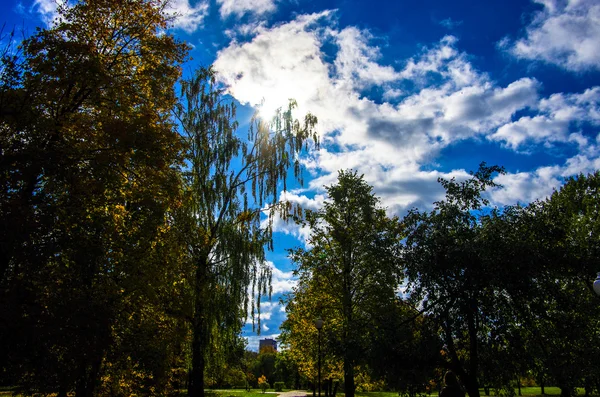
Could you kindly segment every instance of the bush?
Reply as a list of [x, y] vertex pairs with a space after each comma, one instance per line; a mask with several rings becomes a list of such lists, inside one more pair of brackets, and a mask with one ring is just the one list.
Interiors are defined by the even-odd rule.
[[276, 392], [281, 392], [285, 386], [285, 383], [283, 382], [274, 382], [273, 386]]
[[262, 388], [263, 393], [270, 387], [269, 383], [268, 383], [266, 378], [263, 374], [258, 380], [258, 385], [261, 390]]

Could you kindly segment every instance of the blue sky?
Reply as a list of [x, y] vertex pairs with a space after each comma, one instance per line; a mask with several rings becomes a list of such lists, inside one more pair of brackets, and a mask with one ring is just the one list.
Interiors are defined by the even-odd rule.
[[[449, 1], [445, 0], [401, 1], [220, 0], [206, 1], [171, 0], [171, 12], [178, 14], [171, 32], [192, 45], [192, 60], [183, 68], [187, 74], [199, 64], [214, 64], [230, 94], [245, 108], [262, 104], [265, 115], [294, 97], [299, 102], [298, 117], [309, 110], [318, 117], [322, 146], [301, 160], [306, 167], [304, 187], [295, 186], [285, 197], [315, 210], [325, 200], [323, 186], [334, 183], [339, 169], [353, 168], [364, 175], [390, 213], [401, 215], [412, 206], [427, 210], [442, 193], [436, 178], [464, 177], [482, 161], [505, 166], [508, 174], [496, 178], [503, 187], [488, 193], [493, 204], [503, 206], [547, 197], [567, 177], [600, 169], [600, 3], [596, 0], [523, 0]], [[294, 283], [285, 249], [304, 244], [307, 231], [276, 220], [275, 251], [268, 255], [274, 270], [272, 301], [263, 305], [261, 338], [276, 336], [285, 314], [277, 302], [282, 293], [289, 292]], [[25, 26], [29, 32], [51, 20], [55, 7], [51, 0], [3, 2], [0, 7], [7, 26]], [[257, 338], [246, 328], [252, 349], [257, 347]]]

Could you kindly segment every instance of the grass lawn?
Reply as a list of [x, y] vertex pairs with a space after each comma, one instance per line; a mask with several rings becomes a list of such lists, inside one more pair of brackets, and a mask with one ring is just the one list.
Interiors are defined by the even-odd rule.
[[[541, 389], [540, 387], [522, 387], [521, 390], [522, 396], [542, 396]], [[545, 387], [544, 391], [546, 396], [558, 396], [562, 393], [558, 387]], [[577, 388], [577, 396], [585, 396], [585, 388]], [[480, 389], [481, 396], [485, 396], [483, 389]], [[515, 389], [515, 396], [518, 397], [518, 389]], [[492, 396], [494, 395], [491, 389]]]
[[[355, 397], [399, 397], [397, 392], [356, 392]], [[522, 396], [527, 397], [540, 397], [542, 396], [540, 387], [522, 387], [521, 390]], [[545, 387], [545, 396], [560, 396], [561, 393], [559, 387]], [[577, 388], [578, 396], [584, 396], [586, 391], [582, 388]], [[435, 392], [430, 395], [424, 395], [427, 397], [438, 397], [438, 393]], [[484, 389], [480, 389], [480, 393], [481, 397], [485, 397]], [[335, 397], [344, 397], [344, 393], [337, 393]], [[494, 391], [490, 390], [490, 397], [494, 397]], [[518, 389], [515, 389], [515, 397], [518, 397]], [[312, 394], [308, 392], [307, 397], [312, 397]], [[591, 395], [597, 397], [597, 395]]]

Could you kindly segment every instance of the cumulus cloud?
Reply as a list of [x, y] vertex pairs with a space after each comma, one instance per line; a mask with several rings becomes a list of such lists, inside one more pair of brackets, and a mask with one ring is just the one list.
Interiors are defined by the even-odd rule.
[[[271, 267], [272, 273], [272, 294], [283, 294], [291, 292], [297, 283], [293, 276], [293, 271], [286, 272], [282, 271], [275, 266], [272, 262], [268, 261], [267, 264]], [[271, 302], [267, 302], [270, 304], [267, 306], [263, 306], [274, 310], [274, 306], [270, 305]], [[261, 311], [263, 307], [261, 303]]]
[[244, 14], [251, 13], [256, 15], [260, 15], [272, 12], [276, 9], [275, 0], [216, 0], [220, 7], [220, 14], [222, 18], [226, 18], [230, 16], [242, 17]]
[[531, 23], [527, 28], [525, 36], [511, 45], [505, 40], [500, 44], [508, 47], [509, 51], [516, 57], [533, 60], [538, 60], [557, 65], [570, 71], [600, 70], [600, 4], [595, 0], [535, 0], [544, 7], [534, 17]]
[[399, 76], [392, 66], [379, 65], [376, 61], [380, 56], [380, 49], [369, 45], [369, 40], [372, 37], [368, 31], [362, 31], [354, 27], [348, 27], [338, 32], [332, 31], [339, 49], [334, 64], [337, 74], [337, 82], [340, 84], [347, 84], [351, 85], [346, 89], [360, 89], [375, 85], [380, 85], [387, 82], [397, 80]]
[[35, 0], [32, 5], [31, 9], [39, 14], [43, 22], [47, 25], [51, 25], [52, 23], [58, 15], [57, 12], [58, 5], [59, 3], [55, 0]]
[[541, 100], [537, 106], [538, 114], [534, 116], [525, 116], [513, 122], [505, 124], [489, 137], [490, 139], [503, 142], [510, 147], [516, 149], [528, 143], [549, 143], [574, 141], [584, 148], [588, 139], [579, 134], [570, 133], [572, 126], [577, 127], [583, 123], [588, 123], [595, 126], [600, 125], [600, 87], [593, 87], [580, 94], [569, 94], [557, 93]]
[[[439, 42], [421, 49], [418, 54], [394, 65], [381, 64], [381, 48], [373, 45], [373, 36], [367, 31], [352, 27], [336, 28], [334, 11], [325, 11], [317, 14], [300, 15], [293, 21], [270, 27], [263, 25], [257, 27], [251, 40], [241, 43], [234, 41], [218, 54], [215, 67], [232, 95], [239, 101], [268, 110], [284, 105], [290, 97], [300, 104], [296, 116], [301, 118], [308, 110], [318, 117], [322, 144], [320, 149], [300, 161], [312, 175], [308, 188], [313, 194], [310, 199], [302, 190], [289, 195], [287, 199], [314, 209], [323, 204], [323, 186], [335, 184], [339, 169], [354, 169], [371, 184], [390, 213], [402, 214], [412, 207], [431, 208], [432, 202], [444, 196], [436, 178], [465, 177], [469, 174], [464, 169], [443, 173], [430, 170], [442, 150], [463, 140], [489, 139], [515, 149], [527, 142], [545, 145], [558, 141], [578, 147], [585, 157], [553, 175], [541, 169], [528, 174], [515, 174], [506, 179], [506, 191], [495, 196], [499, 202], [540, 197], [577, 163], [582, 169], [591, 158], [589, 138], [573, 128], [579, 122], [598, 123], [598, 87], [576, 94], [558, 94], [539, 99], [541, 84], [534, 78], [524, 77], [502, 86], [474, 67], [468, 55], [458, 49], [458, 38], [449, 35], [441, 38]], [[308, 231], [275, 218], [274, 228], [306, 242]], [[384, 88], [382, 97], [377, 102], [361, 91], [373, 87]], [[520, 111], [527, 116], [515, 118]], [[323, 53], [324, 45], [331, 51]]]
[[168, 3], [168, 12], [175, 16], [173, 23], [173, 28], [180, 29], [188, 33], [193, 33], [202, 26], [204, 19], [208, 13], [209, 5], [208, 1], [202, 0], [192, 4], [191, 0], [170, 0]]
[[535, 200], [548, 198], [554, 191], [559, 189], [568, 177], [582, 173], [586, 174], [594, 172], [600, 168], [600, 152], [597, 145], [592, 145], [587, 154], [578, 154], [568, 159], [563, 165], [545, 166], [529, 172], [522, 172], [510, 173], [496, 177], [494, 181], [504, 186], [502, 189], [494, 189], [489, 195], [495, 205], [503, 206], [517, 203], [526, 204]]
[[278, 107], [285, 106], [290, 98], [295, 98], [302, 107], [302, 111], [306, 112], [306, 106], [320, 95], [319, 89], [328, 81], [328, 66], [321, 60], [319, 43], [314, 32], [307, 31], [306, 28], [314, 24], [320, 19], [328, 17], [329, 12], [316, 14], [304, 15], [291, 22], [270, 29], [260, 26], [256, 28], [256, 35], [251, 42], [242, 44], [235, 42], [219, 52], [214, 64], [215, 69], [220, 73], [220, 77], [229, 88], [232, 95], [241, 102], [256, 106], [262, 103], [265, 117], [270, 117]]
[[550, 195], [554, 189], [558, 188], [562, 183], [560, 179], [560, 167], [557, 166], [553, 167], [543, 167], [531, 172], [524, 172], [512, 173], [496, 177], [495, 181], [503, 186], [503, 188], [494, 190], [490, 195], [494, 203], [500, 205], [511, 205], [517, 203], [528, 203], [537, 199], [544, 198]]

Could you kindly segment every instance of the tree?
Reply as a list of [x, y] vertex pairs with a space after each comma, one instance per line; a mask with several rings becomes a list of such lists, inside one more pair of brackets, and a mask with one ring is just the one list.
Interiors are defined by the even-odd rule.
[[261, 390], [262, 390], [264, 394], [265, 392], [270, 386], [267, 379], [265, 375], [263, 375], [258, 378], [258, 385]]
[[433, 211], [429, 213], [412, 210], [403, 220], [409, 231], [404, 248], [404, 257], [411, 296], [416, 301], [426, 298], [429, 304], [427, 314], [440, 324], [448, 360], [447, 365], [459, 375], [471, 397], [479, 397], [479, 385], [477, 377], [479, 372], [479, 342], [484, 323], [489, 320], [488, 314], [494, 313], [493, 305], [503, 297], [495, 287], [499, 277], [492, 263], [486, 260], [486, 253], [481, 243], [481, 211], [488, 203], [481, 195], [484, 189], [497, 186], [491, 179], [495, 172], [504, 172], [499, 166], [488, 167], [483, 163], [477, 172], [464, 182], [439, 179], [446, 192], [445, 200], [436, 202]]
[[288, 295], [285, 301], [287, 317], [280, 327], [281, 333], [279, 338], [280, 342], [297, 369], [299, 378], [296, 383], [303, 383], [308, 382], [314, 390], [318, 377], [318, 332], [314, 324], [315, 319], [320, 317], [326, 320], [321, 332], [321, 379], [342, 379], [344, 375], [343, 363], [336, 346], [335, 334], [331, 331], [338, 327], [330, 325], [340, 323], [340, 319], [334, 308], [331, 296], [316, 283], [309, 282], [310, 278], [305, 278], [293, 289], [293, 293]]
[[282, 350], [281, 352], [277, 353], [275, 361], [275, 379], [280, 382], [284, 383], [286, 388], [293, 389], [300, 389], [299, 380], [300, 382], [297, 366], [293, 360], [288, 350]]
[[371, 333], [369, 347], [367, 352], [368, 364], [375, 377], [385, 380], [387, 387], [406, 395], [411, 396], [423, 395], [427, 390], [431, 391], [431, 380], [438, 380], [439, 376], [437, 372], [442, 360], [440, 353], [442, 346], [439, 336], [439, 328], [436, 321], [423, 314], [423, 310], [419, 310], [412, 306], [411, 302], [398, 298], [395, 303], [379, 313], [376, 323], [376, 332]]
[[270, 346], [264, 346], [259, 352], [255, 362], [254, 361], [253, 373], [257, 379], [261, 376], [265, 376], [268, 381], [271, 385], [277, 380], [274, 375], [275, 375], [277, 357], [278, 353]]
[[170, 113], [175, 102], [174, 87], [188, 48], [163, 32], [167, 25], [161, 1], [88, 0], [58, 7], [59, 17], [51, 29], [41, 29], [23, 41], [21, 55], [3, 57], [0, 84], [0, 237], [0, 286], [2, 319], [3, 364], [20, 384], [32, 391], [58, 391], [61, 396], [74, 389], [77, 396], [91, 396], [97, 389], [106, 360], [125, 344], [120, 343], [136, 322], [140, 333], [151, 323], [173, 324], [165, 318], [161, 299], [177, 292], [176, 251], [166, 250], [177, 246], [162, 241], [172, 241], [172, 216], [181, 204], [181, 188], [177, 170], [182, 142], [173, 125]]
[[[364, 360], [368, 332], [376, 326], [374, 313], [394, 304], [395, 294], [401, 275], [399, 263], [399, 244], [401, 237], [401, 228], [397, 218], [389, 218], [372, 191], [372, 187], [367, 184], [362, 177], [351, 171], [340, 171], [337, 184], [326, 188], [329, 199], [321, 210], [307, 213], [303, 222], [311, 231], [308, 241], [310, 249], [298, 248], [289, 252], [291, 260], [298, 265], [299, 284], [288, 307], [289, 314], [298, 307], [296, 299], [302, 298], [318, 302], [313, 313], [324, 318], [325, 324], [322, 331], [332, 353], [343, 360], [344, 372], [345, 394], [352, 397], [355, 391], [354, 376], [354, 367]], [[298, 337], [290, 332], [288, 338]], [[291, 314], [291, 321], [297, 318]], [[290, 331], [294, 329], [290, 323]]]
[[[277, 201], [281, 190], [285, 190], [289, 167], [293, 166], [295, 177], [301, 182], [299, 155], [311, 137], [317, 143], [315, 130], [316, 118], [309, 114], [302, 123], [292, 118], [293, 100], [285, 111], [280, 111], [270, 123], [255, 117], [251, 120], [248, 136], [244, 139], [238, 135], [234, 104], [224, 96], [223, 90], [217, 86], [213, 69], [200, 68], [191, 79], [183, 81], [180, 102], [177, 113], [186, 141], [186, 161], [190, 164], [185, 176], [188, 214], [188, 243], [191, 263], [194, 267], [193, 289], [194, 293], [193, 312], [191, 319], [192, 333], [192, 364], [188, 391], [191, 397], [203, 396], [206, 353], [216, 334], [236, 335], [249, 308], [253, 321], [255, 317], [254, 307], [259, 309], [261, 296], [269, 293], [270, 268], [265, 265], [264, 256], [265, 245], [271, 246], [272, 217], [277, 213], [285, 217], [291, 209], [286, 203]], [[262, 214], [267, 214], [267, 220], [263, 223]]]
[[528, 335], [532, 348], [529, 352], [560, 388], [563, 396], [574, 395], [576, 386], [586, 383], [597, 383], [600, 376], [593, 359], [599, 353], [596, 341], [598, 337], [599, 321], [597, 317], [588, 315], [598, 308], [598, 300], [592, 290], [591, 282], [597, 267], [599, 254], [600, 228], [598, 200], [600, 196], [600, 173], [596, 172], [587, 176], [583, 175], [568, 179], [564, 185], [547, 200], [531, 204], [528, 208], [528, 212], [538, 226], [532, 233], [531, 243], [538, 263], [535, 284], [531, 286], [532, 296], [525, 304], [524, 317], [530, 331]]

